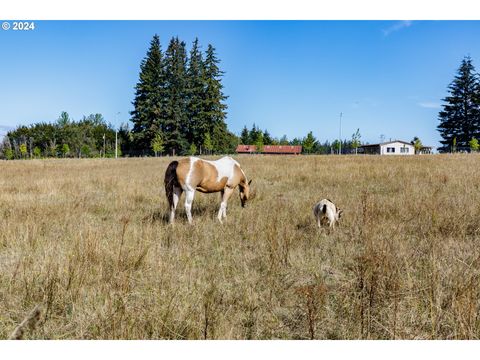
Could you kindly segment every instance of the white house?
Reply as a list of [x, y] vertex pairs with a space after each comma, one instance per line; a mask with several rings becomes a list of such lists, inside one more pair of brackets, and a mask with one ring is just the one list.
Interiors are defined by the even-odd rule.
[[415, 155], [415, 148], [411, 143], [403, 141], [397, 140], [393, 140], [395, 141], [390, 141], [377, 144], [373, 144], [363, 145], [361, 147], [363, 150], [364, 154], [369, 154], [392, 155]]

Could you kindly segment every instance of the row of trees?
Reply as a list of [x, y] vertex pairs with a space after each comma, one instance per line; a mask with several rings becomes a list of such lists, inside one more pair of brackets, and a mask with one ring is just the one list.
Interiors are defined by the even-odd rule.
[[[115, 156], [115, 131], [112, 126], [107, 123], [101, 114], [92, 114], [77, 121], [72, 120], [67, 112], [62, 112], [57, 121], [50, 123], [41, 122], [28, 126], [21, 126], [7, 133], [0, 145], [0, 157], [7, 159], [38, 158], [45, 157], [88, 157]], [[119, 133], [120, 141], [128, 139], [128, 130], [123, 129]]]
[[[41, 158], [46, 157], [113, 157], [115, 153], [115, 131], [111, 125], [107, 123], [101, 114], [94, 114], [84, 117], [79, 121], [74, 121], [67, 112], [62, 112], [59, 118], [54, 123], [37, 123], [28, 127], [21, 126], [7, 134], [0, 145], [0, 158], [9, 159]], [[261, 152], [264, 145], [301, 145], [304, 154], [338, 154], [340, 150], [344, 154], [356, 153], [361, 144], [361, 137], [359, 129], [352, 135], [351, 140], [321, 142], [315, 138], [311, 130], [304, 138], [294, 138], [290, 141], [285, 134], [280, 138], [272, 137], [267, 130], [263, 131], [254, 124], [250, 130], [245, 126], [235, 143], [254, 144]], [[117, 135], [117, 153], [120, 157], [123, 154], [129, 155], [133, 142], [134, 134], [128, 129], [128, 125], [122, 125]], [[165, 151], [163, 140], [158, 133], [151, 142], [151, 148], [156, 157]], [[207, 134], [204, 144], [204, 152], [214, 151], [211, 140]], [[478, 140], [474, 139], [469, 142], [471, 151], [479, 151], [479, 145]], [[420, 139], [416, 137], [411, 142], [415, 147], [417, 153], [422, 146]], [[194, 155], [198, 154], [197, 149], [189, 149], [188, 154]]]
[[[84, 117], [78, 121], [73, 120], [67, 112], [62, 112], [56, 121], [49, 123], [42, 122], [26, 126], [20, 126], [14, 130], [7, 133], [0, 145], [0, 158], [13, 159], [59, 157], [63, 158], [74, 157], [113, 157], [115, 153], [115, 131], [112, 125], [107, 123], [101, 114], [92, 114]], [[256, 144], [258, 149], [262, 149], [264, 145], [301, 145], [305, 154], [325, 154], [338, 153], [341, 143], [337, 140], [332, 142], [326, 141], [322, 143], [315, 138], [311, 131], [303, 138], [294, 138], [290, 140], [285, 135], [279, 139], [271, 136], [267, 130], [263, 131], [254, 124], [249, 131], [245, 126], [239, 138], [232, 134], [235, 139], [229, 152], [233, 153], [237, 144]], [[134, 146], [135, 133], [129, 130], [128, 125], [122, 125], [117, 134], [117, 153], [120, 157], [123, 154], [130, 155]], [[343, 140], [341, 144], [342, 153], [354, 153], [360, 145], [360, 134], [358, 129], [352, 136], [352, 140]], [[165, 152], [165, 142], [157, 132], [150, 144], [152, 153], [157, 156]], [[212, 140], [208, 132], [203, 142], [203, 153], [212, 153], [214, 149]], [[185, 154], [198, 155], [198, 149], [190, 147]]]
[[462, 62], [453, 81], [448, 87], [449, 95], [443, 99], [444, 103], [442, 111], [440, 111], [438, 116], [440, 123], [437, 128], [442, 138], [441, 142], [442, 146], [438, 150], [441, 152], [450, 152], [471, 150], [472, 151], [478, 151], [478, 139], [480, 139], [480, 85], [479, 76], [476, 72], [471, 57], [465, 57]]
[[132, 149], [142, 154], [159, 153], [167, 154], [210, 153], [224, 153], [233, 152], [238, 142], [238, 138], [228, 130], [225, 122], [227, 105], [221, 81], [223, 73], [219, 67], [219, 61], [214, 47], [209, 44], [205, 53], [201, 51], [198, 39], [194, 41], [188, 56], [185, 42], [181, 41], [176, 37], [172, 38], [165, 53], [162, 51], [159, 36], [155, 35], [152, 40], [146, 56], [141, 64], [139, 79], [135, 89], [134, 109], [131, 113], [132, 131]]
[[326, 154], [337, 153], [341, 150], [344, 154], [357, 153], [358, 148], [362, 145], [360, 141], [361, 137], [359, 129], [353, 134], [351, 140], [342, 140], [342, 143], [338, 140], [321, 142], [315, 138], [311, 130], [305, 137], [301, 138], [296, 137], [289, 141], [286, 135], [284, 135], [280, 138], [272, 137], [268, 131], [269, 130], [262, 130], [254, 124], [250, 130], [246, 126], [242, 129], [239, 140], [240, 144], [251, 145], [255, 145], [260, 152], [264, 145], [302, 145], [302, 152], [306, 154]]

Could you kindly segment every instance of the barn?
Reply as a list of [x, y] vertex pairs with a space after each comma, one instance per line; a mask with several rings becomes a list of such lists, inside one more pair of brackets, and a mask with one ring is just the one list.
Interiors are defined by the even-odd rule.
[[395, 155], [415, 155], [415, 148], [411, 143], [403, 141], [397, 140], [392, 141], [384, 142], [383, 143], [362, 145], [360, 149], [365, 154]]
[[282, 145], [264, 145], [262, 151], [258, 152], [256, 145], [238, 145], [235, 151], [239, 154], [253, 154], [257, 153], [268, 154], [291, 155], [297, 155], [301, 154], [302, 150], [302, 146]]

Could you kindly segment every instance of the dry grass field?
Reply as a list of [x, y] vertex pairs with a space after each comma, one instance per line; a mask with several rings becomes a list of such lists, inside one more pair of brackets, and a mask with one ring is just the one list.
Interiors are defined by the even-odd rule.
[[[7, 161], [0, 162], [0, 338], [5, 339], [34, 307], [40, 303], [42, 312], [36, 328], [25, 332], [25, 339], [476, 339], [480, 336], [480, 155], [434, 155], [405, 157], [356, 156], [253, 156], [237, 157], [256, 191], [256, 197], [242, 210], [237, 193], [230, 201], [225, 225], [220, 225], [216, 218], [220, 194], [196, 194], [193, 207], [194, 225], [188, 226], [183, 209], [183, 196], [175, 226], [167, 225], [167, 204], [163, 187], [164, 170], [171, 158]], [[321, 198], [330, 198], [344, 210], [341, 226], [332, 232], [316, 229], [311, 207]]]

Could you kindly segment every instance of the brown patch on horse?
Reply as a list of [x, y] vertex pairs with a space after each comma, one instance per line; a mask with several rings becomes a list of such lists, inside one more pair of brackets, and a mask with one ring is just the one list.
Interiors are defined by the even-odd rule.
[[236, 163], [234, 166], [234, 174], [232, 180], [233, 183], [237, 183], [242, 186], [245, 186], [246, 184], [246, 179], [242, 171], [238, 165]]
[[195, 188], [199, 191], [205, 193], [210, 193], [222, 191], [225, 187], [228, 179], [225, 177], [221, 178], [218, 182], [218, 172], [216, 168], [211, 164], [202, 160], [197, 160], [194, 164], [190, 178], [190, 185]]
[[178, 161], [178, 165], [177, 166], [176, 171], [178, 182], [182, 188], [185, 184], [186, 179], [189, 171], [190, 169], [190, 160], [189, 158], [185, 158]]

